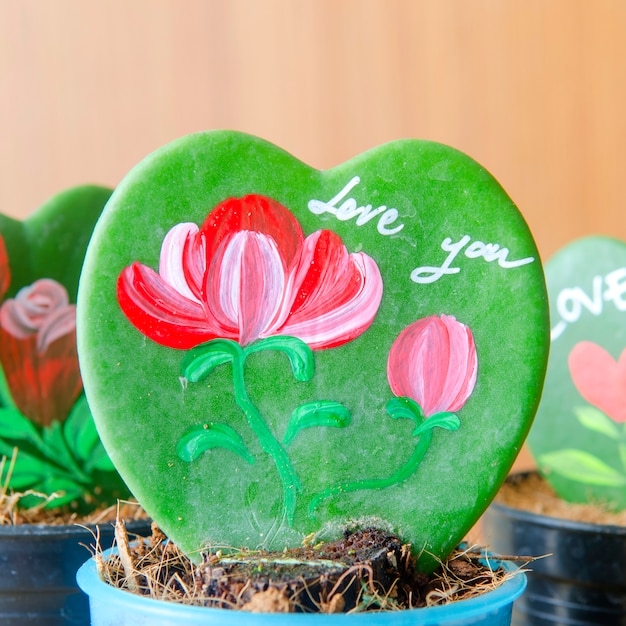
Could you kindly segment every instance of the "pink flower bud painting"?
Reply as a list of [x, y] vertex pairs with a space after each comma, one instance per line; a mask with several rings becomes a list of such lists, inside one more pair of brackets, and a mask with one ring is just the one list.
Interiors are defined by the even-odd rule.
[[463, 406], [473, 391], [477, 375], [477, 357], [473, 337], [469, 328], [456, 320], [453, 316], [442, 315], [423, 318], [404, 329], [394, 343], [390, 351], [388, 361], [388, 379], [393, 393], [397, 396], [409, 397], [417, 403], [426, 417], [443, 412], [456, 412]]
[[13, 400], [22, 414], [42, 426], [47, 426], [56, 420], [64, 421], [82, 390], [75, 336], [76, 316], [75, 305], [69, 304], [68, 293], [62, 285], [52, 279], [41, 279], [19, 291], [15, 298], [5, 301], [0, 309], [0, 359]]

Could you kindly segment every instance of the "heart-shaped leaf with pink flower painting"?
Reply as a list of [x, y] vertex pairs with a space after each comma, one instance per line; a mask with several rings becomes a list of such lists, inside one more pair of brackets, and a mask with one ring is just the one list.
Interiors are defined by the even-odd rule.
[[[50, 200], [23, 223], [0, 214], [0, 460], [0, 486], [15, 492], [35, 492], [44, 496], [55, 494], [48, 504], [56, 507], [78, 500], [77, 507], [83, 509], [103, 501], [115, 502], [115, 496], [127, 493], [102, 446], [83, 394], [76, 344], [76, 298], [79, 277], [87, 244], [96, 221], [111, 194], [111, 190], [93, 186], [81, 186], [62, 192]], [[42, 504], [41, 496], [26, 495], [20, 499], [20, 506]]]
[[329, 538], [350, 524], [375, 524], [394, 529], [421, 552], [420, 566], [427, 571], [456, 545], [484, 510], [505, 477], [530, 427], [541, 389], [547, 355], [548, 319], [542, 268], [526, 223], [498, 183], [472, 159], [446, 146], [422, 141], [395, 142], [375, 149], [329, 171], [317, 171], [265, 141], [240, 133], [221, 131], [188, 136], [151, 155], [129, 173], [110, 200], [89, 247], [79, 297], [79, 350], [86, 391], [104, 444], [134, 494], [173, 541], [195, 556], [205, 545], [278, 548], [299, 544], [310, 532]]
[[587, 237], [573, 242], [558, 252], [546, 265], [546, 278], [551, 301], [552, 343], [545, 388], [536, 421], [529, 437], [529, 444], [542, 472], [561, 497], [572, 502], [603, 502], [614, 508], [626, 509], [626, 243], [606, 237]]

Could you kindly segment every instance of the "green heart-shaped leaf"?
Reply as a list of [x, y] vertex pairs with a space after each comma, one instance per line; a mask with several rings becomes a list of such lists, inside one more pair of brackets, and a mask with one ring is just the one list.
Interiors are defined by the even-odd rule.
[[626, 243], [607, 237], [593, 236], [573, 241], [555, 254], [545, 265], [551, 312], [551, 346], [545, 388], [535, 423], [529, 436], [529, 446], [538, 463], [539, 468], [561, 498], [574, 502], [602, 502], [619, 509], [626, 509], [626, 362]]
[[[79, 348], [86, 391], [101, 437], [128, 486], [170, 538], [191, 554], [208, 544], [277, 548], [299, 544], [308, 533], [337, 534], [349, 520], [392, 526], [421, 553], [420, 566], [428, 571], [462, 539], [484, 510], [506, 476], [531, 424], [542, 386], [548, 347], [548, 314], [543, 272], [534, 242], [521, 215], [497, 182], [472, 159], [446, 146], [424, 141], [401, 141], [381, 146], [329, 171], [316, 171], [268, 142], [243, 134], [225, 131], [194, 134], [162, 148], [131, 170], [111, 198], [89, 246], [79, 297]], [[256, 461], [250, 465], [222, 446], [189, 461], [178, 457], [177, 446], [198, 424], [227, 423]], [[295, 409], [318, 401], [342, 407], [343, 428], [300, 428], [287, 446], [282, 442]], [[196, 345], [225, 340], [242, 346], [227, 358], [210, 356], [197, 383], [184, 376]], [[424, 424], [414, 437], [414, 419], [393, 419], [385, 409], [392, 398], [409, 397]]]

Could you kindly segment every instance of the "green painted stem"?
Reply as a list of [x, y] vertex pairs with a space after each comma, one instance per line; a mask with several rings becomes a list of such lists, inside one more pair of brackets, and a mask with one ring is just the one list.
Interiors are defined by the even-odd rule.
[[244, 370], [245, 353], [239, 352], [233, 358], [232, 366], [233, 370], [233, 382], [237, 404], [242, 410], [250, 426], [258, 438], [263, 451], [272, 457], [278, 471], [283, 488], [284, 512], [289, 526], [293, 526], [296, 504], [296, 494], [301, 488], [298, 477], [285, 450], [280, 443], [274, 436], [260, 413], [249, 397], [245, 389]]
[[417, 444], [409, 460], [399, 469], [393, 474], [387, 478], [363, 480], [359, 481], [345, 483], [328, 488], [316, 495], [311, 501], [308, 508], [309, 516], [314, 519], [315, 517], [315, 512], [321, 501], [338, 494], [349, 493], [357, 491], [383, 489], [402, 482], [409, 478], [418, 468], [426, 453], [431, 443], [433, 432], [432, 430], [426, 430], [421, 433]]

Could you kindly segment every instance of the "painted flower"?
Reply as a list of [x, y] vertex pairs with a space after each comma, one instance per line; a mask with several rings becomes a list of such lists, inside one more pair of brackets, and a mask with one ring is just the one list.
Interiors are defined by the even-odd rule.
[[442, 315], [422, 318], [405, 328], [396, 339], [389, 353], [387, 370], [389, 383], [394, 394], [399, 397], [409, 397], [418, 403], [426, 417], [439, 413], [446, 412], [454, 413], [463, 406], [473, 391], [477, 374], [477, 354], [472, 334], [469, 328], [456, 320], [453, 316]]
[[1, 301], [8, 289], [10, 282], [10, 270], [8, 260], [8, 256], [3, 238], [0, 235], [0, 299]]
[[621, 354], [620, 358], [616, 361], [610, 353], [600, 346], [590, 341], [582, 341], [575, 345], [569, 355], [568, 363], [573, 382], [582, 397], [592, 405], [599, 409], [615, 422], [620, 423], [626, 422], [626, 348]]
[[0, 359], [12, 398], [22, 414], [41, 425], [48, 426], [52, 421], [65, 419], [82, 390], [76, 347], [76, 316], [75, 305], [69, 304], [68, 293], [62, 285], [51, 279], [41, 279], [19, 291], [15, 298], [5, 301], [0, 309]]
[[314, 349], [332, 348], [356, 338], [370, 326], [377, 312], [382, 296], [382, 279], [376, 262], [364, 253], [349, 254], [338, 235], [322, 229], [305, 238], [299, 223], [288, 209], [272, 199], [258, 195], [249, 195], [242, 198], [225, 200], [212, 210], [201, 227], [191, 223], [179, 223], [169, 231], [162, 244], [158, 272], [137, 262], [123, 270], [118, 279], [118, 301], [124, 313], [135, 327], [155, 342], [172, 348], [187, 349], [216, 338], [227, 338], [248, 346], [258, 339], [276, 335], [296, 336]]

